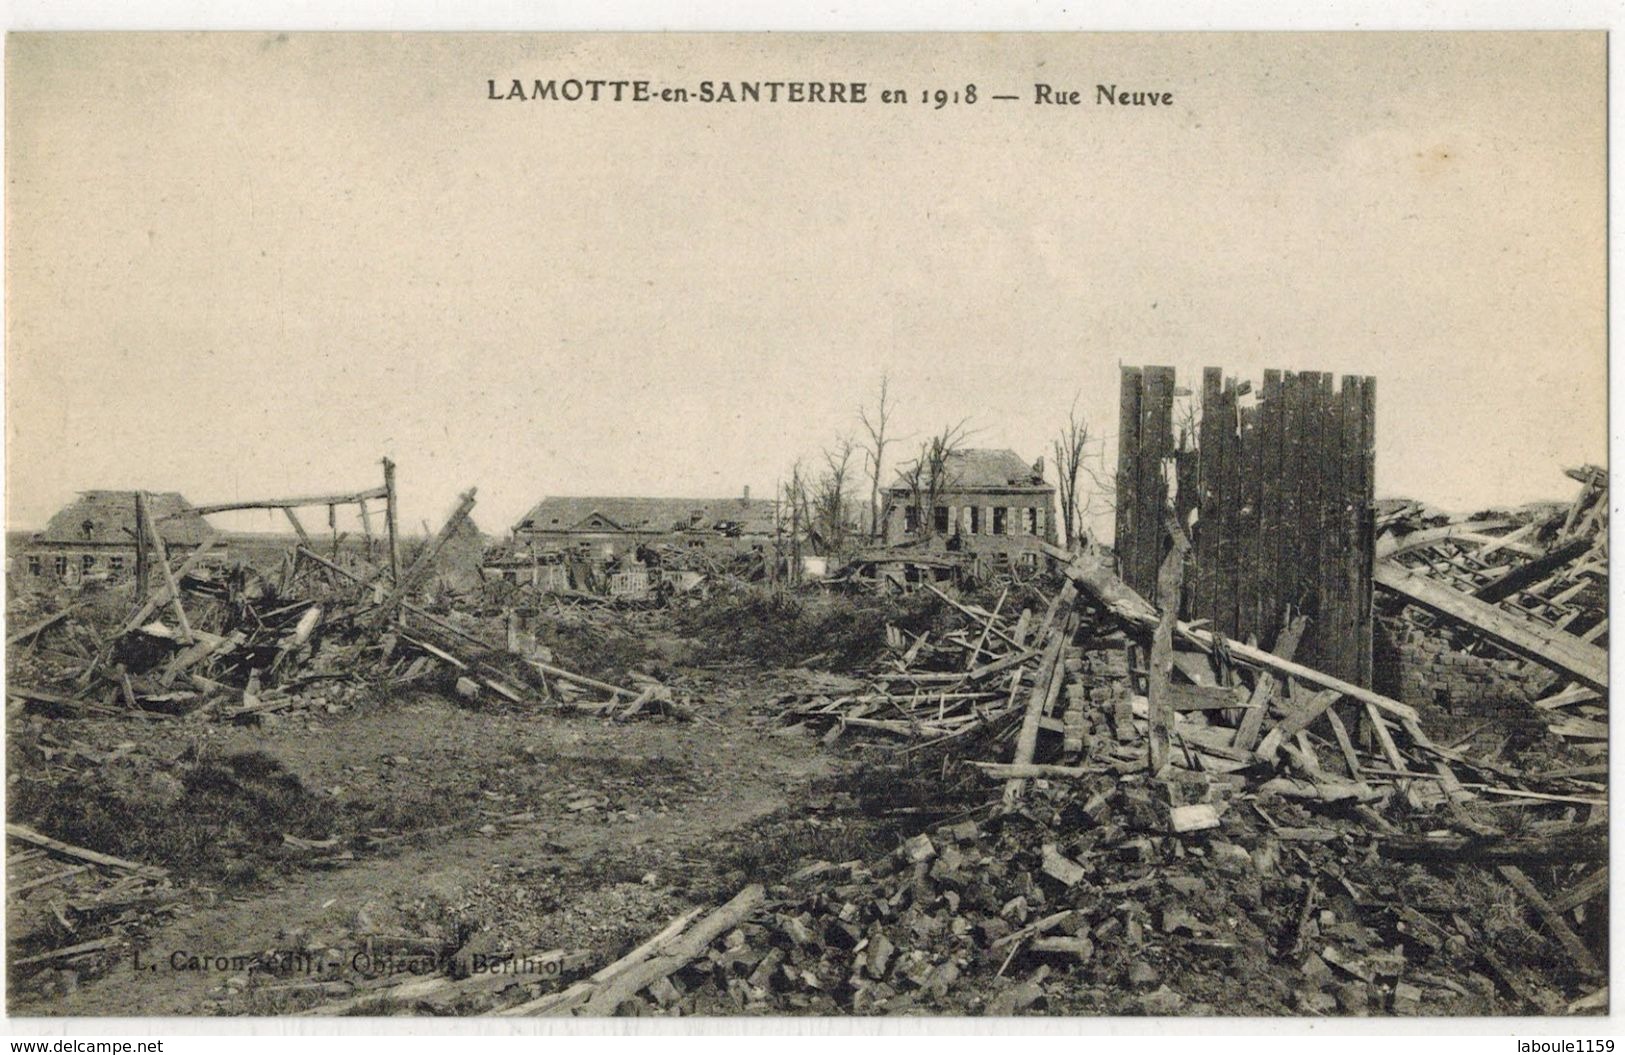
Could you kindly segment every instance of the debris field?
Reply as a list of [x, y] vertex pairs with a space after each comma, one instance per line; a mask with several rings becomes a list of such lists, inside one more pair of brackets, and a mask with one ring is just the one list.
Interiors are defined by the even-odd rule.
[[[1379, 676], [1370, 688], [1295, 659], [1313, 620], [1291, 606], [1272, 633], [1239, 639], [1179, 614], [1197, 552], [1170, 516], [1150, 597], [1127, 586], [1107, 552], [1049, 546], [1037, 572], [924, 583], [904, 595], [778, 582], [692, 561], [707, 586], [632, 602], [498, 583], [456, 595], [427, 588], [437, 551], [474, 507], [472, 490], [414, 557], [320, 550], [306, 535], [270, 570], [155, 553], [148, 587], [14, 601], [8, 639], [8, 957], [15, 1012], [72, 996], [100, 1014], [141, 992], [122, 972], [134, 956], [169, 958], [175, 933], [303, 882], [344, 902], [348, 877], [389, 875], [395, 901], [359, 885], [342, 922], [256, 921], [261, 931], [222, 938], [231, 970], [186, 992], [187, 1010], [217, 1013], [590, 1015], [885, 1014], [1369, 1015], [1583, 1014], [1607, 1012], [1606, 475], [1577, 469], [1580, 498], [1549, 513], [1437, 519], [1413, 503], [1378, 515], [1373, 574]], [[402, 892], [459, 855], [480, 863], [431, 899]], [[306, 961], [342, 955], [351, 969], [313, 979]], [[783, 642], [783, 654], [741, 649], [755, 634]]]

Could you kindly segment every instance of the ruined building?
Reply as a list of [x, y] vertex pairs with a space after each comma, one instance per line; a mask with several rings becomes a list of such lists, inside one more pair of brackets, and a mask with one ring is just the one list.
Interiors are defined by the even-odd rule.
[[[78, 585], [87, 580], [116, 579], [134, 572], [138, 540], [136, 491], [93, 490], [80, 493], [77, 499], [56, 513], [42, 530], [30, 538], [23, 559], [24, 581]], [[174, 492], [149, 493], [150, 512], [170, 552], [190, 550], [203, 542], [209, 533], [206, 523], [181, 494]]]
[[935, 485], [906, 470], [885, 490], [882, 512], [883, 539], [889, 545], [918, 539], [931, 547], [977, 554], [1037, 555], [1040, 541], [1055, 541], [1055, 488], [1045, 481], [1043, 459], [1030, 464], [1009, 449], [971, 449], [950, 453]]

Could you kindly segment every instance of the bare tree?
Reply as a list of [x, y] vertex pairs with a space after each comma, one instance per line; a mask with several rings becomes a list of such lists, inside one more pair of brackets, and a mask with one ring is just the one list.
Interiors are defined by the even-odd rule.
[[901, 475], [909, 494], [909, 499], [920, 538], [929, 538], [936, 532], [934, 512], [940, 499], [951, 483], [948, 468], [949, 460], [962, 449], [964, 442], [970, 434], [966, 429], [967, 422], [963, 420], [958, 423], [947, 427], [921, 444], [917, 458], [902, 469]]
[[855, 528], [852, 505], [848, 491], [848, 480], [853, 453], [856, 449], [851, 436], [838, 436], [834, 444], [823, 451], [825, 470], [816, 483], [811, 499], [811, 522], [813, 530], [826, 553], [837, 553], [843, 550]]
[[1080, 497], [1079, 478], [1085, 467], [1089, 437], [1088, 423], [1080, 416], [1075, 395], [1065, 428], [1051, 441], [1055, 459], [1061, 518], [1064, 531], [1062, 544], [1070, 548], [1082, 548], [1078, 543], [1087, 539], [1088, 533], [1083, 523], [1083, 514], [1089, 503]]
[[789, 542], [791, 553], [786, 578], [788, 584], [793, 585], [801, 581], [801, 566], [802, 544], [811, 520], [810, 515], [806, 476], [800, 458], [793, 465], [790, 478], [783, 486], [782, 499], [789, 517]]
[[883, 372], [880, 382], [877, 404], [872, 415], [866, 407], [859, 410], [859, 419], [868, 436], [868, 446], [863, 449], [865, 464], [870, 480], [869, 522], [868, 527], [871, 538], [879, 537], [880, 492], [885, 451], [891, 439], [888, 435], [888, 424], [896, 406], [889, 396], [889, 376]]

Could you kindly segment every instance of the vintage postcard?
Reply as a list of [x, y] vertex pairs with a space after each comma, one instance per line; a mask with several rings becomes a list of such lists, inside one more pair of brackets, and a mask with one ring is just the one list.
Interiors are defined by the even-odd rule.
[[993, 1016], [1331, 1019], [1608, 1014], [1607, 36], [1600, 32], [704, 34], [28, 32], [6, 39], [6, 1009], [11, 1016]]

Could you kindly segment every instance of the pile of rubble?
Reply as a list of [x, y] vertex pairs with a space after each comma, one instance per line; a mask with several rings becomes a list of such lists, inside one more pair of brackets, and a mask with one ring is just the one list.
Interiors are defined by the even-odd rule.
[[1173, 832], [1165, 821], [1170, 802], [1204, 794], [1185, 781], [1151, 782], [1111, 778], [1074, 788], [1042, 787], [1022, 807], [981, 823], [968, 819], [919, 834], [877, 862], [814, 863], [769, 892], [755, 885], [698, 925], [669, 928], [641, 969], [614, 971], [511, 1009], [512, 1014], [686, 1013], [690, 1014], [978, 1012], [997, 1016], [1042, 1009], [1124, 1014], [1463, 1014], [1512, 1009], [1550, 1013], [1570, 1004], [1519, 948], [1526, 933], [1514, 926], [1493, 935], [1456, 894], [1413, 865], [1389, 860], [1385, 841], [1287, 802], [1238, 799], [1227, 802], [1222, 827], [1199, 835]]
[[1568, 471], [1581, 490], [1566, 507], [1484, 513], [1466, 518], [1428, 517], [1416, 507], [1397, 510], [1387, 518], [1378, 544], [1376, 578], [1385, 624], [1395, 650], [1402, 689], [1474, 715], [1491, 708], [1536, 719], [1583, 754], [1602, 759], [1606, 755], [1608, 595], [1607, 475], [1595, 466]]
[[[8, 946], [18, 950], [40, 949], [9, 959], [8, 966], [14, 972], [58, 971], [61, 985], [76, 985], [77, 975], [68, 969], [76, 963], [101, 957], [124, 942], [129, 928], [151, 925], [157, 917], [175, 910], [179, 896], [164, 869], [126, 860], [50, 838], [26, 826], [7, 823], [7, 914]], [[62, 933], [70, 937], [68, 944], [61, 944]]]
[[[203, 545], [175, 568], [160, 560], [161, 581], [115, 625], [96, 625], [84, 604], [68, 607], [9, 636], [12, 671], [6, 687], [8, 698], [47, 714], [157, 719], [193, 714], [228, 720], [258, 720], [265, 715], [339, 711], [359, 695], [375, 689], [414, 685], [442, 687], [462, 698], [520, 704], [555, 702], [628, 715], [650, 710], [684, 711], [661, 686], [618, 687], [556, 666], [545, 651], [503, 639], [476, 621], [438, 614], [412, 598], [428, 585], [440, 547], [458, 532], [474, 503], [471, 489], [442, 529], [398, 575], [355, 554], [322, 556], [305, 539], [288, 553], [279, 576], [265, 576], [247, 566], [210, 568]], [[98, 600], [100, 612], [113, 611], [119, 592]]]
[[[966, 817], [912, 837], [878, 862], [813, 863], [772, 891], [753, 887], [697, 923], [681, 918], [632, 956], [585, 981], [511, 1008], [509, 1014], [976, 1011], [1000, 1015], [1051, 1004], [1106, 1012], [1302, 1014], [1563, 1012], [1605, 1008], [1606, 800], [1586, 771], [1522, 772], [1438, 746], [1409, 707], [1290, 661], [1303, 620], [1290, 621], [1272, 653], [1186, 626], [1126, 589], [1108, 570], [1087, 558], [1066, 559], [1066, 586], [1038, 621], [1031, 641], [990, 614], [985, 635], [913, 640], [889, 673], [904, 673], [930, 649], [972, 668], [933, 682], [922, 672], [889, 679], [885, 670], [824, 702], [789, 701], [792, 720], [941, 742], [1003, 719], [1016, 739], [1010, 762], [963, 760], [996, 783], [981, 821]], [[982, 663], [983, 638], [1003, 639], [1001, 671], [971, 677]], [[976, 694], [952, 713], [947, 693]], [[904, 712], [894, 719], [870, 718], [878, 706]], [[1239, 1002], [1231, 978], [1250, 981]]]
[[[968, 626], [933, 636], [931, 630], [913, 636], [893, 625], [887, 625], [887, 655], [862, 677], [808, 671], [805, 687], [779, 694], [765, 705], [789, 724], [821, 735], [832, 743], [848, 729], [869, 730], [907, 739], [943, 745], [989, 730], [1005, 729], [1018, 711], [1017, 691], [1036, 665], [1041, 652], [1034, 644], [1036, 619], [1029, 608], [1012, 620], [1005, 610], [1007, 589], [990, 610], [957, 599], [928, 584], [925, 588], [968, 619]], [[1122, 662], [1120, 653], [1108, 662]]]

